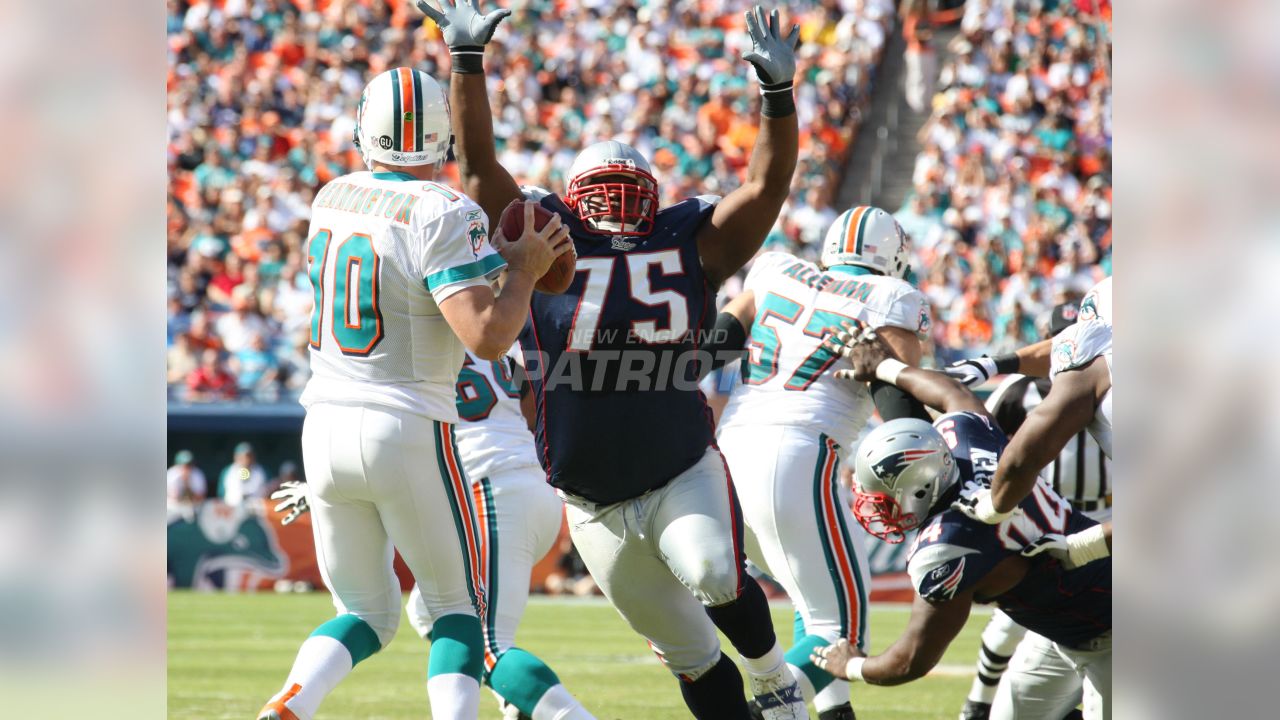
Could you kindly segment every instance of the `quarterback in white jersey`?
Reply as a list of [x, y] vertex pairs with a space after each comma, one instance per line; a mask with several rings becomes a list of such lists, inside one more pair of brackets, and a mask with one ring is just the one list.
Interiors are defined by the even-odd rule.
[[[400, 618], [400, 588], [392, 569], [393, 543], [417, 579], [437, 624], [427, 685], [433, 718], [475, 718], [484, 656], [481, 620], [485, 613], [485, 587], [480, 565], [479, 531], [454, 436], [454, 386], [466, 347], [485, 357], [497, 357], [509, 347], [524, 324], [534, 283], [567, 245], [567, 234], [555, 222], [535, 233], [531, 222], [518, 242], [497, 241], [501, 257], [489, 246], [485, 213], [467, 197], [433, 181], [449, 150], [450, 124], [442, 89], [429, 75], [410, 68], [396, 68], [376, 76], [364, 90], [357, 112], [356, 141], [370, 170], [343, 176], [324, 186], [313, 201], [307, 261], [315, 295], [311, 324], [312, 376], [301, 398], [307, 411], [301, 442], [319, 567], [339, 615], [318, 627], [303, 644], [283, 687], [258, 714], [259, 720], [311, 720], [323, 699], [357, 663], [381, 649], [394, 637]], [[502, 293], [495, 298], [490, 282], [503, 267], [509, 267]]]
[[846, 489], [838, 483], [839, 464], [875, 409], [867, 386], [834, 379], [834, 370], [849, 363], [823, 343], [845, 323], [877, 329], [913, 364], [918, 364], [921, 352], [918, 334], [929, 326], [928, 308], [923, 294], [902, 279], [907, 270], [907, 241], [893, 218], [880, 209], [863, 206], [842, 213], [828, 233], [820, 267], [785, 253], [765, 253], [755, 260], [740, 295], [724, 309], [749, 329], [743, 384], [735, 388], [722, 415], [716, 440], [726, 457], [750, 533], [748, 555], [783, 585], [802, 617], [806, 635], [785, 654], [806, 695], [823, 719], [852, 717], [847, 683], [817, 668], [809, 659], [811, 650], [843, 637], [866, 648], [869, 573], [862, 541], [850, 532], [853, 525]]

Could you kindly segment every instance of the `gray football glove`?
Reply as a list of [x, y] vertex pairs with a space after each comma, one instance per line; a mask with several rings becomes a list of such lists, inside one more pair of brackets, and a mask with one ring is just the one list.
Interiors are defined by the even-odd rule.
[[454, 66], [454, 72], [467, 73], [483, 73], [481, 63], [484, 47], [491, 39], [499, 23], [511, 14], [511, 9], [499, 8], [485, 15], [479, 14], [479, 0], [435, 0], [441, 7], [436, 9], [426, 0], [418, 0], [417, 7], [441, 28], [444, 40], [450, 51]]
[[280, 520], [282, 525], [289, 525], [304, 513], [309, 512], [308, 489], [306, 482], [292, 481], [281, 483], [281, 488], [271, 494], [270, 499], [282, 501], [274, 507], [274, 512], [282, 512], [287, 509], [292, 508], [288, 514]]
[[991, 499], [991, 493], [989, 489], [984, 487], [969, 497], [960, 497], [951, 504], [951, 508], [959, 511], [971, 518], [987, 524], [995, 525], [1000, 523], [1019, 512], [1020, 508], [1015, 507], [1012, 511], [1002, 512], [996, 510]]
[[1031, 558], [1045, 552], [1059, 560], [1066, 569], [1074, 569], [1078, 566], [1072, 562], [1069, 546], [1065, 535], [1052, 533], [1043, 535], [1023, 548], [1020, 554], [1025, 557]]
[[785, 39], [780, 35], [780, 23], [778, 10], [774, 9], [767, 18], [762, 8], [757, 5], [745, 13], [747, 31], [752, 43], [752, 49], [742, 57], [753, 65], [765, 92], [789, 91], [795, 74], [796, 66], [795, 52], [799, 44], [799, 28], [794, 24]]

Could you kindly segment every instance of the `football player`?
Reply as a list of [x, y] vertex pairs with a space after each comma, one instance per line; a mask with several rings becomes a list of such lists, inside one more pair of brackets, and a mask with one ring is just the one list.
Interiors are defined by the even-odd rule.
[[[807, 712], [795, 678], [788, 669], [773, 630], [765, 595], [744, 569], [741, 514], [721, 453], [716, 449], [707, 404], [698, 389], [699, 340], [714, 318], [714, 290], [757, 252], [788, 194], [798, 152], [798, 130], [792, 89], [799, 29], [784, 32], [776, 11], [769, 17], [758, 6], [745, 17], [752, 48], [743, 58], [754, 64], [762, 92], [760, 127], [744, 183], [717, 203], [698, 196], [659, 210], [659, 191], [646, 159], [630, 146], [610, 140], [584, 148], [568, 170], [566, 195], [547, 194], [539, 202], [569, 226], [578, 258], [574, 283], [562, 295], [537, 295], [521, 342], [537, 411], [536, 437], [547, 479], [565, 497], [573, 541], [602, 591], [677, 678], [686, 704], [696, 718], [748, 718], [740, 673], [720, 648], [715, 629], [722, 630], [742, 656], [753, 694], [769, 718], [801, 718]], [[463, 183], [491, 214], [523, 196], [514, 178], [497, 162], [482, 59], [485, 47], [507, 10], [480, 15], [475, 0], [443, 0], [439, 9], [423, 1], [418, 6], [439, 25], [452, 57], [450, 104], [459, 115], [456, 151]]]
[[[400, 588], [392, 569], [393, 543], [412, 571], [437, 622], [427, 685], [433, 718], [476, 718], [483, 661], [484, 584], [477, 545], [480, 533], [455, 442], [454, 385], [465, 347], [483, 357], [497, 357], [509, 347], [523, 326], [535, 282], [570, 245], [565, 228], [554, 222], [534, 233], [532, 205], [524, 208], [530, 221], [518, 242], [499, 241], [497, 254], [488, 242], [484, 211], [463, 193], [434, 181], [447, 153], [450, 123], [443, 90], [428, 74], [401, 66], [378, 75], [364, 89], [356, 114], [356, 140], [369, 171], [347, 174], [326, 184], [314, 199], [307, 247], [309, 272], [315, 292], [310, 345], [312, 375], [300, 400], [306, 409], [302, 441], [318, 566], [337, 608], [337, 617], [320, 625], [302, 645], [284, 685], [258, 713], [259, 720], [310, 720], [327, 694], [359, 663], [392, 640], [400, 619]], [[503, 292], [495, 297], [489, 280], [505, 266], [507, 271]]]
[[[1073, 509], [1101, 523], [1111, 519], [1111, 476], [1110, 461], [1087, 430], [1081, 430], [1041, 474], [1057, 493], [1069, 501]], [[988, 718], [998, 685], [1016, 649], [1027, 632], [997, 608], [983, 632], [976, 676], [960, 715], [960, 720], [984, 720]], [[985, 405], [1007, 436], [1015, 435], [1029, 412], [1039, 405], [1050, 390], [1051, 380], [1012, 373], [1006, 377], [987, 399]], [[1050, 339], [1075, 323], [1080, 309], [1079, 303], [1063, 303], [1053, 309], [1047, 327], [1041, 335]]]
[[[455, 435], [465, 476], [470, 480], [479, 531], [480, 570], [487, 591], [488, 613], [483, 620], [484, 650], [484, 681], [499, 697], [506, 716], [539, 720], [591, 720], [591, 716], [563, 686], [555, 672], [536, 656], [515, 646], [515, 633], [527, 603], [532, 566], [548, 553], [558, 536], [564, 505], [545, 481], [522, 405], [533, 400], [510, 356], [488, 361], [467, 353], [455, 387], [459, 420]], [[406, 608], [411, 625], [423, 639], [433, 639], [434, 620], [421, 589], [415, 583]], [[291, 483], [271, 497], [281, 500], [276, 512], [294, 508], [281, 521], [287, 525], [308, 508], [306, 483]]]
[[[919, 336], [929, 325], [927, 303], [922, 293], [903, 280], [909, 267], [906, 236], [891, 215], [876, 207], [858, 206], [839, 215], [825, 238], [819, 266], [784, 253], [770, 252], [755, 258], [741, 293], [726, 306], [717, 322], [731, 347], [748, 347], [743, 383], [734, 390], [718, 426], [717, 441], [727, 460], [754, 543], [748, 543], [750, 557], [784, 587], [802, 617], [805, 635], [786, 652], [787, 661], [822, 720], [853, 718], [848, 685], [810, 663], [811, 649], [846, 638], [865, 651], [867, 644], [868, 567], [862, 542], [849, 534], [853, 521], [837, 477], [848, 450], [873, 413], [873, 397], [867, 386], [833, 378], [832, 369], [849, 365], [822, 342], [847, 322], [874, 329], [909, 363], [917, 366], [922, 352]], [[880, 406], [881, 416], [892, 420], [900, 415]], [[881, 383], [882, 387], [901, 396], [901, 390]], [[879, 406], [887, 392], [878, 391]]]
[[1089, 719], [1110, 718], [1111, 563], [1109, 558], [1076, 567], [1037, 550], [1036, 541], [1049, 534], [1068, 535], [1100, 527], [1092, 520], [1077, 512], [1045, 482], [1037, 483], [1013, 514], [997, 525], [985, 525], [951, 506], [958, 497], [970, 497], [990, 481], [1005, 450], [1006, 439], [980, 401], [957, 381], [944, 374], [905, 366], [882, 340], [864, 331], [861, 340], [845, 347], [854, 369], [836, 373], [862, 381], [874, 377], [898, 386], [943, 413], [932, 425], [912, 418], [890, 421], [870, 433], [857, 451], [855, 515], [868, 532], [891, 542], [901, 542], [907, 532], [920, 528], [908, 560], [908, 571], [917, 594], [906, 632], [881, 655], [869, 657], [845, 639], [815, 651], [813, 661], [838, 676], [883, 685], [901, 684], [922, 677], [934, 666], [966, 622], [973, 602], [994, 602], [1014, 620], [1032, 631], [1023, 646], [1043, 657], [1033, 674], [1026, 674], [1016, 688], [1002, 683], [990, 715], [994, 718], [1061, 718], [1075, 706], [1079, 682], [1084, 684], [1084, 716]]

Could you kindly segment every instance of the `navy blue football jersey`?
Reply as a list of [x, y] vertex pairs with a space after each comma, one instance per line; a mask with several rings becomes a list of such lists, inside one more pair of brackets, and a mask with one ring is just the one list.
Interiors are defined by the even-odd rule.
[[661, 486], [700, 460], [713, 440], [712, 416], [697, 385], [700, 356], [697, 351], [715, 317], [715, 291], [703, 273], [695, 235], [715, 206], [698, 197], [659, 210], [651, 233], [643, 237], [616, 238], [591, 231], [553, 193], [539, 199], [545, 208], [559, 214], [570, 231], [578, 257], [574, 281], [563, 295], [533, 294], [530, 322], [520, 339], [536, 409], [536, 436], [541, 462], [553, 486], [599, 504], [617, 503]]
[[[945, 601], [981, 580], [1008, 556], [1019, 555], [1023, 547], [1046, 533], [1072, 534], [1097, 523], [1084, 515], [1072, 511], [1070, 504], [1055, 492], [1041, 479], [1019, 506], [1022, 512], [995, 526], [971, 519], [959, 511], [949, 509], [932, 517], [921, 529], [909, 553], [908, 570], [917, 593], [928, 601]], [[994, 598], [975, 597], [978, 602], [994, 602], [1017, 623], [1066, 646], [1078, 646], [1111, 629], [1111, 558], [1100, 560], [1070, 571], [1046, 553], [1031, 559], [1029, 571], [1016, 586]], [[967, 412], [944, 414], [933, 423], [951, 448], [960, 472], [961, 494], [968, 495], [989, 484], [1006, 443], [1005, 435], [986, 417]]]

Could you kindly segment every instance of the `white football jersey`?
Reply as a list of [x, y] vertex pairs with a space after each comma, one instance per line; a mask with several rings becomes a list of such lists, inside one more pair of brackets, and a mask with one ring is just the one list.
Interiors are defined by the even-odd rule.
[[840, 331], [843, 321], [873, 327], [892, 326], [923, 334], [929, 327], [928, 304], [923, 294], [901, 279], [872, 274], [857, 274], [854, 267], [840, 266], [823, 271], [814, 264], [788, 254], [772, 252], [757, 257], [743, 286], [754, 293], [756, 313], [747, 344], [746, 370], [743, 384], [734, 390], [719, 425], [787, 425], [808, 427], [834, 438], [845, 449], [851, 445], [874, 410], [866, 384], [834, 379], [835, 370], [851, 368], [849, 361], [821, 347], [824, 336]]
[[1112, 278], [1108, 277], [1095, 285], [1085, 296], [1081, 301], [1078, 321], [1100, 320], [1109, 324], [1113, 324], [1112, 307]]
[[[1082, 366], [1099, 357], [1103, 359], [1112, 378], [1112, 328], [1110, 324], [1099, 320], [1077, 322], [1054, 337], [1052, 347], [1050, 377], [1055, 378], [1061, 372]], [[1096, 411], [1094, 419], [1087, 428], [1108, 458], [1112, 457], [1112, 386], [1105, 394]]]
[[323, 187], [314, 200], [308, 245], [308, 266], [315, 299], [311, 321], [311, 376], [300, 400], [305, 407], [320, 402], [380, 405], [418, 413], [439, 421], [456, 422], [455, 386], [465, 349], [439, 311], [438, 303], [464, 288], [487, 285], [506, 264], [487, 242], [487, 219], [482, 209], [466, 196], [439, 183], [419, 181], [405, 174], [358, 172], [335, 179]]
[[[537, 457], [534, 438], [521, 411], [519, 390], [514, 380], [513, 364], [509, 356], [496, 361], [481, 360], [468, 352], [456, 385], [457, 407], [460, 423], [456, 429], [456, 438], [467, 477], [473, 483], [496, 472], [525, 467], [541, 469]], [[519, 353], [518, 344], [512, 352]]]

